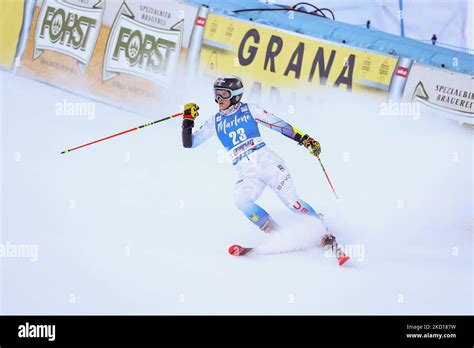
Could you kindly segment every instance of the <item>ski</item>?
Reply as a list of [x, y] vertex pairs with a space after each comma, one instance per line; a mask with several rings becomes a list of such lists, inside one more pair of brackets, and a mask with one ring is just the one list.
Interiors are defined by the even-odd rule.
[[321, 241], [322, 246], [325, 248], [329, 248], [335, 253], [337, 261], [341, 267], [350, 257], [344, 253], [338, 244], [337, 245], [336, 239], [332, 234], [328, 233], [323, 236], [323, 237]]
[[243, 256], [255, 248], [253, 248], [243, 247], [239, 245], [235, 244], [228, 248], [229, 255], [230, 254], [234, 256]]
[[[331, 235], [326, 235], [325, 245], [323, 244], [325, 248], [330, 248], [334, 251], [339, 265], [341, 266], [348, 261], [350, 257], [344, 253], [337, 243], [335, 242], [335, 238]], [[235, 244], [228, 248], [229, 254], [233, 256], [242, 256], [247, 254], [255, 248], [249, 247], [245, 247]]]
[[341, 247], [337, 246], [336, 253], [336, 257], [340, 266], [342, 266], [350, 257], [343, 252], [340, 248]]

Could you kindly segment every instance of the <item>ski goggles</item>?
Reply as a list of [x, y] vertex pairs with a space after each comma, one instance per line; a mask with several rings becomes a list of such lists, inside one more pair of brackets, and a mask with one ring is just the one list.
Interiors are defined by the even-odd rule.
[[237, 95], [239, 95], [243, 93], [243, 89], [241, 87], [241, 89], [233, 91], [229, 89], [214, 89], [215, 101], [217, 102], [221, 100], [228, 100]]
[[223, 89], [215, 89], [214, 91], [215, 101], [217, 102], [221, 100], [227, 100], [232, 98], [232, 92], [231, 90]]

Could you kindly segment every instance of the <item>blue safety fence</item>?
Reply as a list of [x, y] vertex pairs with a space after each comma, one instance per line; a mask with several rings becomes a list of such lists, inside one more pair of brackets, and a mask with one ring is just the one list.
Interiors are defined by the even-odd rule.
[[[326, 18], [319, 16], [295, 11], [289, 16], [291, 10], [288, 6], [278, 5], [252, 0], [185, 0], [189, 3], [208, 6], [214, 12], [259, 23], [329, 41], [392, 55], [410, 58], [420, 63], [453, 71], [474, 75], [474, 55], [445, 47], [423, 42], [413, 39], [398, 36], [365, 27], [339, 22], [331, 18], [330, 14]], [[313, 8], [307, 6], [298, 8], [309, 12], [313, 11]], [[266, 9], [240, 12], [234, 12], [240, 10], [249, 10], [251, 9]]]

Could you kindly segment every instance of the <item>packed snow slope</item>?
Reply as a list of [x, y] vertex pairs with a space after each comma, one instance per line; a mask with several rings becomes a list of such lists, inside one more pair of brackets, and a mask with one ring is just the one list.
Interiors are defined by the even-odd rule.
[[[268, 188], [259, 201], [284, 227], [285, 235], [267, 236], [257, 229], [235, 208], [232, 195], [237, 173], [225, 159], [217, 137], [192, 150], [181, 147], [180, 120], [172, 120], [60, 156], [61, 151], [180, 111], [182, 103], [193, 100], [201, 106], [198, 125], [216, 111], [210, 84], [194, 86], [192, 92], [176, 89], [156, 115], [145, 117], [88, 100], [38, 82], [1, 72], [2, 164], [2, 245], [37, 245], [37, 258], [1, 257], [1, 312], [9, 314], [119, 313], [130, 314], [460, 314], [473, 314], [473, 190], [473, 134], [429, 109], [421, 108], [418, 115], [386, 115], [381, 101], [362, 96], [324, 91], [315, 94], [314, 101], [287, 105], [261, 105], [318, 139], [322, 146], [321, 158], [340, 198], [335, 200], [316, 159], [289, 139], [261, 127], [266, 143], [286, 161], [300, 196], [325, 215], [328, 226], [346, 248], [351, 250], [352, 259], [342, 268], [323, 249], [311, 246], [311, 224], [291, 213]], [[249, 257], [231, 257], [226, 250], [233, 243], [259, 247], [263, 253]], [[300, 251], [284, 252], [296, 240]]]

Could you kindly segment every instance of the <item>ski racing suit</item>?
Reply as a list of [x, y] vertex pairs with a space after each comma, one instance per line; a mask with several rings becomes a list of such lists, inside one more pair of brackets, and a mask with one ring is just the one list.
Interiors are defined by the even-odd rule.
[[218, 112], [207, 120], [194, 134], [191, 129], [183, 129], [183, 146], [196, 148], [213, 136], [216, 135], [224, 147], [238, 173], [238, 179], [234, 188], [234, 198], [236, 205], [245, 215], [248, 219], [262, 230], [268, 232], [267, 227], [274, 222], [266, 211], [256, 203], [266, 186], [270, 187], [280, 199], [288, 208], [297, 213], [307, 214], [319, 218], [315, 210], [298, 196], [289, 171], [284, 161], [267, 146], [261, 136], [258, 125], [263, 125], [284, 135], [300, 143], [304, 134], [297, 129], [271, 113], [254, 104], [239, 103], [223, 111]]

